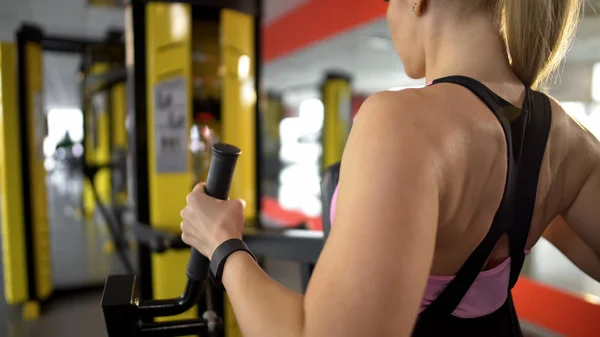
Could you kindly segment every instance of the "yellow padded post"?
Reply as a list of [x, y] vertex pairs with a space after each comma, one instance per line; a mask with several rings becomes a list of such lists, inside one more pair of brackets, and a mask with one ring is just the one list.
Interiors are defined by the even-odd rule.
[[20, 116], [17, 107], [16, 53], [14, 44], [2, 42], [0, 46], [0, 171], [1, 221], [3, 256], [2, 260], [4, 280], [4, 290], [7, 303], [12, 305], [25, 302], [28, 297], [24, 219], [22, 210], [23, 196], [22, 186], [21, 151], [19, 131]]
[[[126, 92], [125, 83], [114, 85], [110, 93], [112, 97], [111, 102], [112, 102], [111, 111], [112, 116], [111, 120], [112, 124], [111, 126], [112, 146], [113, 150], [117, 149], [126, 150], [127, 148], [126, 112]], [[127, 203], [127, 191], [119, 191], [116, 196], [117, 200], [112, 200], [116, 204], [123, 205]]]
[[351, 121], [351, 87], [349, 78], [339, 75], [329, 75], [322, 86], [322, 97], [324, 108], [323, 145], [322, 163], [324, 169], [341, 160], [344, 147], [350, 131]]
[[244, 215], [248, 225], [257, 218], [256, 167], [256, 126], [255, 119], [257, 99], [257, 94], [255, 90], [255, 42], [254, 31], [255, 17], [232, 9], [222, 9], [221, 14], [221, 54], [223, 71], [222, 86], [222, 142], [233, 144], [242, 148], [242, 154], [238, 161], [231, 188], [230, 198], [243, 198], [246, 202]]
[[42, 60], [43, 50], [41, 44], [37, 42], [26, 42], [25, 51], [27, 94], [27, 112], [26, 116], [29, 148], [25, 150], [29, 153], [29, 172], [31, 204], [31, 209], [27, 210], [32, 214], [32, 227], [36, 276], [36, 296], [38, 300], [44, 300], [48, 298], [53, 290], [50, 247], [48, 206], [47, 197], [46, 172], [44, 165], [43, 141], [46, 135], [47, 126], [43, 101], [43, 69]]
[[29, 301], [25, 303], [24, 302], [22, 309], [22, 315], [24, 320], [27, 321], [34, 321], [38, 319], [40, 315], [41, 307], [39, 302], [35, 301]]
[[[257, 96], [255, 89], [255, 38], [254, 33], [255, 17], [232, 9], [222, 9], [221, 14], [221, 46], [222, 70], [222, 138], [223, 142], [240, 146], [243, 152], [238, 161], [231, 188], [230, 198], [243, 198], [246, 202], [244, 217], [247, 221], [245, 226], [250, 227], [257, 216], [256, 183], [257, 171], [256, 154], [257, 144], [255, 116], [256, 112]], [[231, 305], [226, 295], [224, 295], [224, 323], [227, 337], [241, 337], [242, 333], [238, 325]]]
[[[188, 149], [192, 114], [191, 75], [192, 71], [191, 52], [191, 8], [189, 4], [151, 2], [146, 4], [147, 114], [147, 138], [150, 223], [156, 230], [179, 231], [181, 209], [185, 206], [185, 198], [191, 189], [194, 176], [191, 157], [191, 153]], [[182, 250], [152, 255], [152, 280], [153, 298], [161, 299], [177, 297], [182, 293], [186, 283], [185, 271], [189, 257], [189, 250]], [[195, 307], [183, 314], [166, 319], [194, 318], [198, 315]]]

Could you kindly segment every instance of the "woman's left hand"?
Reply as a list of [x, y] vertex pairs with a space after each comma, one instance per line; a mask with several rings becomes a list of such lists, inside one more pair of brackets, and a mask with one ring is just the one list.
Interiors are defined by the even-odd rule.
[[224, 201], [216, 199], [207, 195], [204, 190], [205, 184], [203, 183], [195, 186], [192, 192], [189, 193], [186, 198], [187, 205], [183, 208], [180, 214], [183, 220], [181, 223], [182, 238], [185, 243], [195, 248], [205, 256], [211, 259], [214, 251], [220, 244], [227, 240], [234, 238], [242, 239], [242, 235], [245, 203], [242, 199], [233, 199]]

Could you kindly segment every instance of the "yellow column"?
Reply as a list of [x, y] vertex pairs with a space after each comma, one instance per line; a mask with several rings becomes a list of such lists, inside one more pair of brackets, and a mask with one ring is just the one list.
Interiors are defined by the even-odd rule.
[[[112, 149], [126, 151], [127, 149], [126, 111], [126, 95], [125, 84], [121, 83], [114, 86], [111, 91], [112, 100], [111, 101], [112, 104], [111, 109], [112, 118], [111, 119], [112, 124], [111, 128], [112, 144]], [[122, 191], [117, 191], [117, 199], [112, 202], [122, 205], [127, 203], [127, 190]], [[124, 171], [123, 174], [127, 174]]]
[[27, 279], [27, 263], [25, 243], [25, 234], [23, 213], [22, 170], [21, 162], [20, 117], [17, 105], [17, 90], [15, 48], [13, 44], [1, 42], [0, 47], [0, 175], [1, 227], [4, 285], [5, 296], [7, 303], [12, 305], [25, 302], [28, 298]]
[[351, 90], [350, 79], [344, 75], [334, 74], [329, 74], [322, 86], [322, 99], [324, 106], [324, 122], [322, 140], [323, 153], [322, 156], [323, 169], [341, 160], [344, 147], [350, 131], [351, 123]]
[[[107, 101], [108, 92], [100, 92], [89, 98], [87, 109], [84, 113], [86, 120], [86, 125], [84, 145], [86, 162], [91, 165], [105, 163], [111, 160], [110, 145], [110, 130]], [[95, 175], [94, 182], [101, 200], [106, 203], [111, 202], [111, 172], [107, 169], [102, 169]], [[91, 218], [94, 214], [96, 207], [95, 201], [89, 181], [86, 180], [84, 184], [84, 209], [86, 217]], [[109, 65], [105, 63], [93, 64], [89, 72], [90, 75], [99, 75], [109, 70]]]
[[[254, 32], [255, 18], [250, 15], [225, 8], [221, 13], [221, 54], [223, 70], [222, 75], [222, 141], [238, 146], [242, 149], [242, 154], [238, 161], [231, 188], [230, 198], [243, 198], [246, 202], [244, 216], [247, 226], [253, 223], [257, 216], [256, 211], [257, 207], [256, 192], [257, 171], [256, 154], [257, 149], [256, 138], [256, 125], [255, 120], [256, 114], [257, 94], [255, 90], [255, 39]], [[238, 325], [230, 303], [225, 293], [224, 323], [227, 337], [243, 337]]]
[[222, 77], [222, 138], [223, 142], [239, 146], [242, 150], [242, 154], [239, 158], [230, 193], [231, 198], [242, 198], [247, 202], [244, 215], [246, 220], [253, 220], [257, 218], [256, 181], [257, 177], [256, 166], [256, 127], [255, 119], [257, 95], [255, 89], [255, 45], [254, 28], [255, 20], [253, 16], [225, 8], [221, 13], [221, 53], [223, 70]]
[[32, 212], [36, 263], [37, 293], [38, 298], [43, 300], [49, 297], [53, 287], [52, 282], [49, 239], [49, 222], [47, 204], [46, 171], [44, 165], [43, 142], [46, 135], [47, 125], [43, 103], [43, 83], [42, 48], [39, 43], [29, 42], [26, 46], [28, 93], [32, 96], [28, 96], [28, 127], [30, 171]]
[[[172, 4], [152, 2], [146, 5], [147, 114], [147, 135], [150, 224], [160, 230], [179, 231], [181, 210], [185, 205], [185, 198], [189, 191], [194, 177], [191, 157], [191, 153], [188, 149], [192, 113], [191, 94], [191, 9], [189, 4], [176, 3]], [[171, 298], [179, 296], [185, 287], [186, 279], [185, 271], [189, 257], [189, 250], [169, 251], [164, 254], [152, 254], [152, 285], [154, 298]], [[194, 308], [181, 315], [172, 318], [191, 318], [197, 316]]]

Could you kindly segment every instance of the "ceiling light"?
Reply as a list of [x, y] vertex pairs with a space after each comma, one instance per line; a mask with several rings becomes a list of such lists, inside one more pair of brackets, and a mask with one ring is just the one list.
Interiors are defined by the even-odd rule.
[[596, 63], [593, 67], [592, 84], [592, 97], [594, 101], [600, 102], [600, 63]]
[[367, 46], [372, 49], [378, 50], [382, 50], [389, 49], [391, 46], [391, 41], [390, 39], [386, 37], [376, 36], [372, 36], [368, 38], [367, 42]]
[[248, 78], [250, 73], [250, 57], [247, 55], [243, 55], [239, 57], [238, 64], [238, 76], [239, 80], [244, 80]]
[[589, 303], [597, 305], [600, 305], [600, 297], [596, 295], [588, 293], [585, 293], [584, 295], [584, 299]]
[[185, 5], [181, 4], [172, 4], [170, 8], [171, 30], [171, 35], [173, 39], [179, 40], [184, 38], [188, 35], [189, 31], [189, 15]]

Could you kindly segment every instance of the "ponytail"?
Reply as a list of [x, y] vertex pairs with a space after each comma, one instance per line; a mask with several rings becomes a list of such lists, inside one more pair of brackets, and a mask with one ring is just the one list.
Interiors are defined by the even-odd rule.
[[538, 87], [544, 80], [548, 79], [560, 64], [568, 49], [577, 27], [580, 10], [580, 0], [503, 0], [504, 4], [502, 20], [502, 26], [513, 70], [522, 82], [527, 86], [534, 88]]

